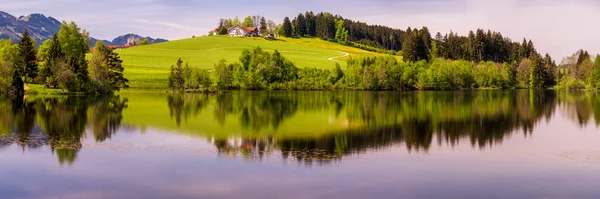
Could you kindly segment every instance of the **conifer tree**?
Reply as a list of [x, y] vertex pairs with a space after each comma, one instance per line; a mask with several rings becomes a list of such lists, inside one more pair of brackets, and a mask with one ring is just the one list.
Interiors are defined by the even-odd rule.
[[33, 79], [37, 76], [38, 69], [37, 56], [37, 49], [34, 38], [30, 37], [29, 33], [26, 28], [22, 35], [21, 39], [18, 44], [19, 49], [18, 54], [18, 68], [19, 74], [25, 78], [25, 82], [27, 82], [27, 78], [29, 77]]
[[283, 36], [286, 37], [291, 37], [292, 35], [292, 25], [289, 18], [287, 17], [285, 17], [283, 23], [283, 34], [284, 32]]
[[266, 36], [267, 32], [268, 34], [267, 27], [267, 23], [265, 18], [263, 17], [261, 17], [260, 22], [260, 27], [259, 32], [261, 36]]

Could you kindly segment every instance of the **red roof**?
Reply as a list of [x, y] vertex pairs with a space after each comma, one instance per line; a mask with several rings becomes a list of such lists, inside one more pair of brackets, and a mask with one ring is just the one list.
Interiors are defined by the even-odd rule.
[[228, 32], [232, 30], [231, 29], [235, 28], [236, 27], [240, 27], [240, 29], [244, 30], [246, 32], [252, 32], [256, 30], [256, 27], [246, 27], [240, 26], [236, 26], [234, 27], [230, 27], [228, 28]]

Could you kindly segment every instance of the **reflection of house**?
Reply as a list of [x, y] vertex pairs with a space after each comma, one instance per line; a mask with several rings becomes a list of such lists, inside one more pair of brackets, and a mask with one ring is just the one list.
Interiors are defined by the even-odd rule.
[[[256, 27], [252, 27], [234, 26], [236, 27], [232, 27], [228, 28], [227, 36], [228, 35], [234, 37], [254, 37], [259, 35], [258, 30]], [[215, 29], [213, 32], [213, 35], [218, 35], [219, 31], [219, 29]]]

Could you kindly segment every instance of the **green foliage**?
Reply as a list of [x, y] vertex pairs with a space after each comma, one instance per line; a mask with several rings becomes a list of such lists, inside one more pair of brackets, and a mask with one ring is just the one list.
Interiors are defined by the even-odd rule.
[[21, 39], [18, 44], [19, 51], [17, 56], [17, 69], [19, 73], [24, 77], [26, 83], [28, 77], [32, 79], [36, 77], [38, 72], [37, 53], [37, 48], [34, 40], [29, 34], [28, 30], [26, 28], [22, 35]]
[[217, 89], [222, 90], [226, 90], [231, 88], [232, 87], [233, 79], [233, 71], [234, 69], [232, 64], [228, 65], [226, 61], [222, 60], [218, 62], [220, 63], [215, 64], [214, 70], [215, 81], [215, 85]]
[[89, 48], [87, 42], [87, 38], [84, 38], [83, 34], [81, 33], [81, 29], [73, 22], [69, 23], [63, 22], [58, 33], [58, 39], [61, 45], [61, 49], [67, 58], [77, 59], [81, 59], [85, 57], [85, 54], [89, 52]]
[[430, 54], [431, 48], [431, 40], [429, 32], [427, 28], [423, 27], [421, 30], [408, 28], [405, 35], [402, 47], [403, 57], [405, 61], [410, 61], [415, 62], [420, 60], [424, 60], [428, 61], [430, 58], [431, 52]]
[[349, 42], [348, 37], [348, 31], [344, 26], [344, 20], [337, 20], [336, 23], [336, 31], [335, 38], [338, 43], [346, 45]]
[[600, 89], [600, 54], [597, 54], [595, 58], [595, 61], [593, 65], [592, 83], [595, 87], [596, 89]]
[[344, 74], [339, 64], [337, 62], [333, 71], [330, 75], [329, 77], [329, 81], [330, 81], [332, 85], [335, 85], [338, 81], [344, 77]]
[[185, 87], [185, 81], [183, 64], [183, 60], [179, 59], [178, 59], [176, 64], [177, 66], [176, 67], [172, 66], [171, 65], [171, 70], [168, 83], [169, 83], [169, 88], [175, 90], [184, 89]]
[[542, 78], [543, 72], [543, 67], [541, 61], [536, 56], [532, 56], [532, 65], [530, 69], [530, 88], [535, 89], [543, 88], [544, 87], [543, 76]]
[[266, 36], [268, 32], [267, 27], [267, 23], [265, 18], [263, 17], [261, 17], [260, 22], [259, 34], [264, 37], [265, 36]]
[[292, 31], [293, 33], [292, 26], [292, 25], [289, 18], [285, 16], [282, 27], [283, 32], [282, 36], [287, 37], [292, 37]]
[[505, 85], [501, 70], [502, 70], [502, 66], [498, 64], [491, 62], [482, 62], [475, 66], [473, 70], [473, 75], [475, 79], [476, 84], [480, 87], [489, 88], [501, 88]]
[[19, 75], [14, 68], [15, 59], [19, 50], [17, 46], [12, 44], [12, 40], [0, 40], [0, 95], [15, 95], [19, 93], [14, 92], [20, 89], [17, 87], [19, 85], [16, 78], [15, 79], [14, 74]]
[[254, 23], [251, 16], [247, 16], [244, 20], [241, 25], [245, 27], [253, 27], [254, 25]]
[[224, 26], [221, 26], [218, 33], [220, 35], [227, 35], [228, 33], [228, 28]]
[[418, 81], [416, 86], [418, 89], [431, 90], [439, 90], [462, 89], [470, 89], [476, 86], [475, 76], [472, 67], [472, 63], [465, 61], [453, 61], [441, 59], [437, 59], [429, 66], [424, 66], [426, 62], [421, 61], [422, 65], [418, 71]]
[[142, 45], [148, 45], [149, 43], [147, 38], [144, 38], [140, 41], [140, 45], [144, 46]]
[[301, 13], [299, 13], [295, 21], [296, 21], [295, 25], [294, 23], [295, 31], [297, 34], [297, 36], [302, 37], [306, 36], [307, 32], [306, 20], [303, 14]]

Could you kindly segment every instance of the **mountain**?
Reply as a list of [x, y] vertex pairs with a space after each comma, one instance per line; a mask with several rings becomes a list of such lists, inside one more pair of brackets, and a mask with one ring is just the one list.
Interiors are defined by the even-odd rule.
[[[47, 17], [42, 14], [33, 14], [26, 16], [21, 16], [17, 18], [5, 12], [0, 11], [0, 39], [12, 39], [16, 44], [20, 39], [21, 35], [24, 30], [27, 29], [32, 37], [36, 40], [37, 44], [41, 45], [44, 40], [51, 39], [53, 35], [59, 31], [61, 23], [60, 21], [52, 17]], [[132, 38], [141, 40], [143, 37], [139, 35], [130, 33], [130, 34], [123, 35], [116, 38], [111, 41], [105, 40], [101, 40], [107, 45], [123, 45], [127, 44], [128, 39]], [[158, 38], [144, 37], [151, 43], [157, 43], [167, 41], [167, 40]], [[88, 38], [92, 47], [98, 39], [92, 37]]]
[[169, 41], [164, 39], [159, 38], [143, 37], [139, 35], [130, 33], [128, 34], [117, 37], [110, 42], [110, 45], [123, 45], [127, 44], [128, 39], [131, 38], [138, 40], [143, 40], [141, 39], [146, 38], [147, 39], [149, 43], [157, 43]]

